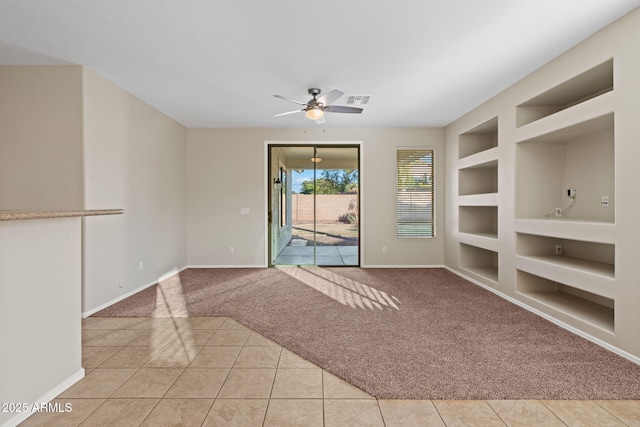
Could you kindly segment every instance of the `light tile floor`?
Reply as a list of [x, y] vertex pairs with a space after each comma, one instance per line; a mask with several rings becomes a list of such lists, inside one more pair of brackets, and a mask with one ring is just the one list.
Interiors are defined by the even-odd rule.
[[24, 422], [24, 426], [250, 426], [387, 426], [616, 426], [640, 426], [640, 401], [484, 401], [378, 400], [229, 318], [88, 318], [83, 320], [83, 363], [87, 376], [61, 394], [54, 402], [71, 405], [72, 412], [35, 414]]

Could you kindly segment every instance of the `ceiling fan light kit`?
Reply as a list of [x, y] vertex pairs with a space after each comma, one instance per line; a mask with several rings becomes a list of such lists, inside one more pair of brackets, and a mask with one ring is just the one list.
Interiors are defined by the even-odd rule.
[[299, 112], [305, 112], [305, 116], [319, 124], [324, 123], [324, 112], [347, 113], [361, 113], [364, 109], [357, 107], [329, 105], [345, 94], [341, 90], [335, 89], [317, 99], [321, 92], [320, 88], [311, 88], [307, 91], [313, 98], [306, 103], [283, 96], [279, 95], [273, 95], [273, 96], [302, 106], [302, 109], [277, 114], [273, 117], [287, 115]]

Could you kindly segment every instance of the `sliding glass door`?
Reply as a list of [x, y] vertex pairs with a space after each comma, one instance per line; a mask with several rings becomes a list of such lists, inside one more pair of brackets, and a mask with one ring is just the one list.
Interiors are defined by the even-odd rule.
[[271, 265], [300, 265], [359, 266], [359, 222], [360, 217], [359, 200], [359, 146], [322, 144], [324, 145], [269, 145], [269, 259]]

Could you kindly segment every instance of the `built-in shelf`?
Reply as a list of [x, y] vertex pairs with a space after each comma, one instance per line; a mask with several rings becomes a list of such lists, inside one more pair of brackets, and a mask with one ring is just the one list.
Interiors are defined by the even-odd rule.
[[472, 246], [485, 249], [496, 252], [498, 251], [498, 244], [497, 233], [465, 233], [461, 232], [459, 235], [459, 242]]
[[552, 281], [567, 284], [579, 289], [606, 296], [613, 296], [615, 287], [615, 245], [558, 238], [531, 234], [517, 233], [516, 258], [516, 268]]
[[487, 280], [497, 284], [499, 279], [498, 274], [498, 253], [495, 251], [489, 250], [474, 246], [460, 243], [460, 267], [473, 274]]
[[459, 160], [469, 156], [489, 150], [498, 146], [498, 118], [494, 117], [459, 135]]
[[582, 104], [592, 99], [600, 97], [604, 94], [613, 91], [614, 86], [613, 69], [613, 58], [602, 63], [520, 104], [516, 108], [516, 121], [518, 128], [558, 113], [565, 110]]
[[458, 197], [458, 206], [498, 206], [498, 193], [486, 193], [484, 194], [477, 194], [461, 196]]
[[615, 225], [612, 223], [572, 220], [564, 218], [549, 218], [547, 219], [516, 219], [514, 223], [516, 232], [546, 236], [562, 239], [583, 240], [598, 243], [602, 243], [615, 244]]
[[488, 162], [475, 165], [463, 169], [459, 169], [458, 181], [459, 187], [459, 195], [485, 194], [498, 192], [498, 164], [496, 159]]
[[517, 269], [517, 293], [554, 310], [554, 317], [568, 316], [611, 333], [615, 332], [614, 317], [615, 303], [613, 299], [582, 290], [523, 271]]
[[493, 165], [497, 166], [498, 152], [498, 148], [494, 147], [487, 150], [476, 153], [459, 160], [458, 163], [458, 169], [463, 169], [476, 167], [480, 167], [488, 165]]
[[497, 239], [498, 225], [498, 211], [497, 206], [459, 206], [459, 232], [487, 236], [491, 236]]
[[[562, 218], [598, 222], [614, 222], [615, 214], [615, 169], [614, 116], [612, 112], [604, 116], [521, 142], [516, 145], [516, 218], [542, 218], [554, 217], [553, 209], [563, 209]], [[575, 203], [567, 194], [569, 187], [576, 190]], [[603, 203], [604, 199], [608, 200], [607, 204]]]

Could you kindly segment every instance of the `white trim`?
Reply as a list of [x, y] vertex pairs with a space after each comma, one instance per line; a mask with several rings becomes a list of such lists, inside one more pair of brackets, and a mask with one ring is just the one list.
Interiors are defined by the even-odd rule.
[[608, 343], [560, 320], [535, 308], [530, 306], [523, 302], [507, 295], [453, 269], [445, 265], [444, 268], [470, 282], [483, 288], [508, 301], [549, 321], [562, 328], [594, 343], [632, 362], [640, 365], [640, 358]]
[[189, 265], [189, 266], [185, 268], [207, 268], [212, 269], [233, 268], [268, 268], [267, 265]]
[[[359, 187], [358, 189], [359, 201], [359, 260], [361, 267], [364, 254], [364, 228], [363, 223], [364, 213], [364, 197], [362, 173], [364, 162], [363, 158], [364, 148], [364, 140], [276, 140], [264, 140], [264, 160], [266, 175], [264, 179], [268, 181], [270, 174], [269, 155], [269, 145], [289, 146], [308, 145], [315, 145], [319, 146], [326, 145], [358, 145], [359, 157], [358, 171], [359, 177]], [[268, 216], [270, 200], [269, 201], [268, 190], [269, 182], [262, 186], [264, 187], [266, 206], [264, 212], [265, 247], [265, 269], [269, 264], [269, 229]], [[244, 268], [239, 266], [219, 267], [222, 268]]]
[[443, 265], [372, 265], [369, 264], [365, 265], [361, 265], [360, 268], [399, 268], [397, 269], [403, 268], [421, 269], [420, 268], [426, 269], [445, 268], [445, 266]]
[[47, 392], [39, 398], [33, 401], [28, 403], [29, 412], [16, 413], [13, 417], [8, 419], [1, 427], [13, 427], [18, 425], [29, 417], [35, 413], [30, 411], [36, 404], [47, 403], [56, 398], [60, 394], [85, 377], [85, 372], [84, 368], [80, 368], [80, 369]]
[[156, 279], [129, 292], [125, 294], [119, 296], [112, 300], [92, 309], [82, 312], [82, 317], [84, 318], [88, 317], [97, 312], [112, 305], [137, 293], [152, 286], [165, 279], [181, 272], [190, 266], [186, 266], [178, 270], [177, 268], [165, 273]]

